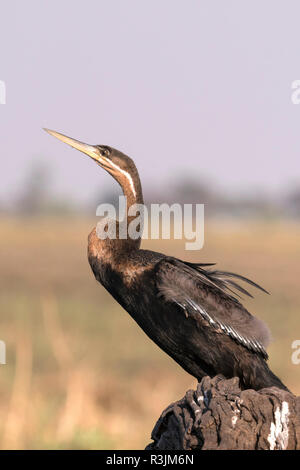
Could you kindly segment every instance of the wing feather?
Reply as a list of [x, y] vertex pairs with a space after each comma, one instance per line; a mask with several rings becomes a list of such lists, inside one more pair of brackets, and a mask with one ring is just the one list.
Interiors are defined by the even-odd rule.
[[[267, 327], [263, 322], [249, 313], [236, 298], [235, 291], [252, 296], [245, 289], [237, 284], [232, 278], [247, 279], [241, 276], [221, 271], [205, 271], [199, 264], [195, 265], [172, 258], [165, 258], [156, 265], [156, 282], [159, 296], [163, 296], [167, 301], [177, 304], [184, 312], [187, 317], [198, 315], [205, 321], [207, 325], [230, 337], [235, 341], [250, 350], [262, 355], [265, 358], [269, 358], [265, 349], [269, 341], [270, 335]], [[253, 286], [265, 290], [252, 281], [247, 280]]]

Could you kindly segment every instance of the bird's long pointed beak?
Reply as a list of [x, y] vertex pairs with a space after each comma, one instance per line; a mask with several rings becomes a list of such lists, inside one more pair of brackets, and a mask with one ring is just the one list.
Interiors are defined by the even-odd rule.
[[44, 129], [45, 131], [51, 135], [57, 138], [63, 142], [80, 151], [88, 155], [99, 163], [101, 164], [103, 158], [100, 153], [98, 148], [95, 146], [89, 145], [67, 136], [52, 130], [45, 128]]

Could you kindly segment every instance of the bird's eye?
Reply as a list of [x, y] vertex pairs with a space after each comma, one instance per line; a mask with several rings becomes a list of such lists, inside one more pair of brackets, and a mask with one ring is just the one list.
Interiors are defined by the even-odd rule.
[[109, 147], [105, 146], [99, 146], [99, 149], [101, 156], [106, 157], [108, 157], [110, 154], [111, 153]]

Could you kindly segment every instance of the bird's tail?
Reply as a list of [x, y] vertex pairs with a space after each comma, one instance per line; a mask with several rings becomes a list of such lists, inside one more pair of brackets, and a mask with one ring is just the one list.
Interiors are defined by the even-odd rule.
[[244, 369], [243, 374], [243, 378], [241, 382], [242, 388], [247, 389], [251, 389], [260, 390], [264, 388], [276, 387], [283, 390], [290, 392], [290, 391], [274, 373], [273, 373], [264, 359], [256, 357], [257, 361], [254, 363], [252, 368], [247, 370], [247, 373]]
[[271, 370], [267, 365], [268, 370], [267, 385], [265, 385], [261, 388], [273, 387], [273, 386], [286, 391], [290, 392], [290, 391], [282, 382]]
[[271, 370], [268, 365], [264, 360], [262, 360], [259, 367], [256, 369], [255, 374], [254, 384], [253, 388], [256, 390], [260, 390], [263, 388], [275, 387], [279, 388], [288, 392], [291, 392]]

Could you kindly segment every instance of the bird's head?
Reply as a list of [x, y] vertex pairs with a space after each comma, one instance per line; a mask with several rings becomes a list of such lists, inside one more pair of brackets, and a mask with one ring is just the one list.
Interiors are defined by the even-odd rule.
[[132, 202], [136, 202], [138, 194], [141, 193], [141, 187], [138, 172], [132, 159], [123, 153], [111, 147], [104, 145], [90, 145], [79, 141], [52, 130], [44, 129], [48, 133], [74, 148], [88, 155], [100, 166], [110, 173], [121, 186], [126, 196], [131, 196]]

